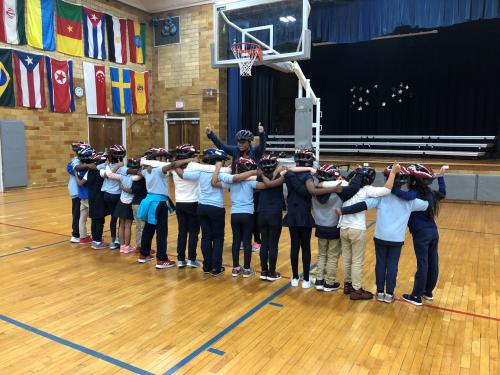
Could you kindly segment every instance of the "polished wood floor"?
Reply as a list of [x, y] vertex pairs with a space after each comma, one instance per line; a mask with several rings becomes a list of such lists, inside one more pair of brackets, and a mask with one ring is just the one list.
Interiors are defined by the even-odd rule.
[[[71, 223], [70, 204], [66, 189], [61, 187], [35, 190], [15, 190], [0, 195], [0, 374], [156, 374], [171, 373], [208, 374], [419, 374], [435, 373], [452, 374], [499, 374], [500, 298], [500, 206], [444, 203], [439, 221], [440, 233], [440, 276], [434, 302], [418, 308], [397, 300], [393, 305], [370, 301], [351, 301], [339, 292], [326, 293], [289, 287], [288, 277], [273, 283], [259, 281], [258, 277], [233, 279], [229, 272], [218, 278], [204, 275], [201, 270], [181, 269], [156, 270], [153, 263], [138, 265], [134, 255], [121, 255], [116, 251], [93, 251], [88, 247], [68, 243]], [[415, 265], [411, 238], [408, 234], [400, 263], [397, 291], [398, 296], [411, 290]], [[365, 288], [374, 290], [374, 244], [369, 240], [363, 281]], [[289, 253], [289, 235], [285, 229], [280, 245], [279, 272], [290, 277]], [[177, 224], [174, 216], [169, 218], [168, 253], [175, 259]], [[224, 261], [230, 263], [231, 231], [227, 221]], [[316, 257], [317, 243], [313, 238], [313, 264]], [[258, 254], [253, 254], [253, 264], [258, 268]], [[342, 272], [339, 266], [339, 278], [342, 282]], [[369, 222], [375, 214], [369, 213]]]

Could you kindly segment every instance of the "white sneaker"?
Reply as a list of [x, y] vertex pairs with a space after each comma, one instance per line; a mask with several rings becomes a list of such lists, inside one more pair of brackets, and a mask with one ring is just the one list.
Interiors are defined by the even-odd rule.
[[302, 283], [302, 285], [301, 285], [303, 289], [307, 289], [312, 287], [312, 285], [311, 281], [309, 281], [303, 280]]
[[377, 292], [376, 296], [376, 300], [382, 302], [386, 301], [385, 300], [385, 293]]
[[394, 296], [390, 294], [385, 294], [385, 298], [384, 298], [383, 302], [387, 303], [391, 304], [390, 303], [394, 302]]
[[71, 243], [80, 243], [80, 239], [76, 237], [74, 237], [72, 236], [70, 240]]
[[291, 286], [294, 287], [298, 287], [299, 281], [299, 279], [292, 279], [291, 282]]

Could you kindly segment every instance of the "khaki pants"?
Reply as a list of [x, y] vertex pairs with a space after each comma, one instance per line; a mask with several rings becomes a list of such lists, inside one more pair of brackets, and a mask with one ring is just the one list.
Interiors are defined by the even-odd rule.
[[340, 239], [334, 239], [330, 240], [326, 239], [318, 238], [318, 256], [317, 265], [316, 280], [325, 280], [327, 284], [332, 285], [336, 280], [338, 261], [341, 254], [341, 250]]
[[343, 265], [345, 282], [352, 282], [353, 288], [357, 290], [361, 288], [361, 280], [364, 261], [366, 242], [366, 230], [362, 230], [350, 228], [342, 228], [340, 232], [341, 241], [342, 245]]
[[141, 247], [141, 239], [144, 226], [144, 221], [139, 220], [137, 216], [139, 205], [132, 205], [133, 214], [134, 220], [136, 227], [136, 246]]
[[89, 203], [88, 199], [81, 199], [80, 202], [80, 211], [79, 228], [80, 238], [82, 239], [87, 237], [87, 233], [86, 224], [89, 213]]

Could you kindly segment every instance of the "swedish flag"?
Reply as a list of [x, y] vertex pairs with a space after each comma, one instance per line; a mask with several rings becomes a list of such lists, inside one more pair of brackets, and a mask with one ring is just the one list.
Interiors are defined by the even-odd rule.
[[0, 49], [0, 106], [9, 106], [13, 107], [15, 103], [13, 85], [12, 58], [12, 50]]
[[110, 71], [112, 91], [113, 110], [115, 113], [126, 114], [132, 113], [131, 81], [130, 69], [122, 69], [118, 68], [110, 67]]

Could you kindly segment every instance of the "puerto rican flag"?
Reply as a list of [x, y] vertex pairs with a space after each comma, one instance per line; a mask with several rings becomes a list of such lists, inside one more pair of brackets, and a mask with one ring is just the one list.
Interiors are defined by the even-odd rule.
[[87, 62], [83, 62], [83, 66], [85, 86], [86, 105], [88, 114], [94, 114], [105, 115], [107, 112], [106, 87], [105, 65], [96, 65]]
[[72, 61], [60, 61], [46, 56], [46, 61], [49, 95], [50, 93], [50, 108], [52, 112], [66, 113], [75, 111], [73, 92], [73, 76]]
[[84, 44], [84, 50], [85, 56], [97, 59], [104, 60], [106, 59], [105, 41], [105, 14], [82, 6], [83, 18]]
[[22, 51], [13, 51], [15, 69], [16, 87], [16, 97], [17, 105], [30, 108], [46, 108], [44, 82], [44, 73], [43, 56], [21, 52]]

